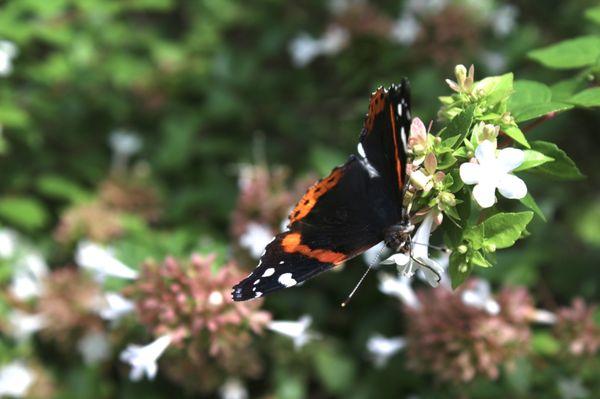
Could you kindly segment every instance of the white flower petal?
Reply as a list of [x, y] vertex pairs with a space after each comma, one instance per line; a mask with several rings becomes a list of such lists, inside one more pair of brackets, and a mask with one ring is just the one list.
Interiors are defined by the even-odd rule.
[[379, 263], [384, 265], [391, 264], [395, 264], [399, 266], [404, 266], [408, 264], [411, 258], [407, 255], [402, 253], [397, 253], [392, 255]]
[[25, 397], [35, 379], [34, 373], [22, 361], [16, 360], [0, 368], [0, 397]]
[[389, 252], [389, 250], [384, 242], [380, 242], [363, 253], [363, 258], [366, 264], [370, 266], [375, 264], [382, 256], [386, 256]]
[[518, 177], [514, 175], [508, 174], [503, 175], [499, 181], [498, 188], [500, 194], [509, 199], [520, 199], [526, 196], [527, 192], [527, 188], [523, 180]]
[[483, 208], [487, 208], [492, 206], [496, 203], [495, 190], [496, 188], [493, 183], [486, 181], [476, 184], [473, 190], [473, 196], [477, 203]]
[[523, 150], [512, 148], [507, 148], [500, 150], [497, 160], [498, 160], [498, 168], [503, 172], [507, 173], [515, 169], [520, 166], [524, 162], [525, 154]]
[[249, 222], [246, 230], [239, 240], [241, 246], [247, 249], [252, 257], [256, 259], [260, 258], [265, 248], [273, 239], [273, 232], [268, 226], [253, 222]]
[[104, 295], [104, 302], [98, 310], [98, 312], [103, 319], [108, 320], [114, 321], [119, 319], [127, 314], [131, 312], [135, 309], [135, 303], [118, 293], [114, 292], [106, 292]]
[[157, 372], [157, 360], [172, 342], [172, 338], [168, 333], [158, 338], [154, 341], [146, 346], [130, 345], [120, 354], [120, 359], [125, 362], [130, 364], [132, 367], [130, 374], [130, 379], [136, 381], [141, 379], [144, 373], [149, 379], [153, 379]]
[[432, 259], [426, 258], [416, 258], [418, 266], [419, 266], [425, 277], [425, 279], [431, 287], [436, 287], [440, 284], [444, 270], [442, 266]]
[[386, 273], [379, 273], [379, 290], [386, 295], [394, 296], [401, 300], [403, 304], [411, 308], [416, 309], [420, 307], [420, 303], [415, 293], [410, 284], [410, 279], [403, 277], [395, 278]]
[[136, 279], [138, 276], [138, 272], [132, 269], [114, 257], [110, 252], [99, 245], [91, 242], [84, 241], [79, 243], [75, 257], [75, 259], [78, 265], [93, 272], [99, 280], [103, 279], [106, 275], [126, 279]]
[[376, 366], [381, 367], [385, 365], [389, 359], [401, 350], [405, 348], [406, 344], [406, 339], [402, 337], [395, 337], [389, 338], [379, 335], [374, 335], [369, 338], [367, 342], [367, 348]]
[[428, 246], [434, 219], [434, 212], [429, 212], [425, 218], [421, 223], [417, 229], [415, 234], [412, 239], [412, 241], [414, 244], [412, 250], [412, 256], [416, 258], [428, 258]]
[[490, 163], [494, 163], [496, 160], [495, 152], [496, 148], [496, 143], [488, 140], [483, 140], [478, 146], [475, 151], [475, 157], [479, 163], [482, 165]]
[[297, 321], [271, 321], [267, 326], [267, 328], [282, 335], [290, 337], [293, 341], [296, 348], [297, 349], [303, 346], [317, 336], [309, 332], [308, 330], [312, 322], [312, 318], [306, 314]]
[[468, 162], [462, 164], [459, 169], [461, 180], [466, 184], [478, 184], [482, 177], [481, 172], [481, 165], [474, 163]]
[[111, 355], [110, 350], [110, 344], [106, 333], [99, 331], [95, 332], [89, 332], [80, 339], [77, 345], [78, 349], [82, 356], [86, 364], [91, 365], [96, 364], [108, 359]]

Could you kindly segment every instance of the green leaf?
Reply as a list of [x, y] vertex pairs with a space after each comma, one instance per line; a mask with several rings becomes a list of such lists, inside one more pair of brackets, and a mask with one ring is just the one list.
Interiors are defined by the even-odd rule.
[[516, 126], [506, 126], [508, 127], [503, 127], [502, 130], [505, 134], [514, 140], [518, 143], [527, 148], [531, 147], [522, 131]]
[[491, 267], [493, 266], [484, 256], [481, 252], [482, 251], [473, 251], [471, 259], [472, 263], [481, 267]]
[[40, 229], [46, 226], [49, 218], [47, 212], [42, 203], [32, 198], [26, 197], [5, 197], [0, 199], [0, 217], [9, 223], [23, 229], [32, 231]]
[[540, 173], [561, 180], [577, 180], [585, 177], [579, 170], [575, 164], [564, 151], [560, 149], [553, 143], [542, 141], [536, 141], [531, 143], [534, 150], [542, 153], [549, 157], [553, 158], [555, 162], [550, 162], [542, 165], [530, 171], [533, 173]]
[[545, 163], [554, 161], [554, 158], [549, 157], [542, 153], [534, 150], [524, 150], [525, 158], [523, 163], [517, 168], [513, 171], [520, 171], [529, 169], [534, 168]]
[[471, 105], [453, 118], [444, 130], [441, 138], [446, 139], [458, 135], [459, 139], [455, 142], [460, 144], [467, 135], [469, 133], [470, 127], [473, 121], [473, 117], [475, 109], [475, 105]]
[[438, 154], [438, 164], [437, 169], [440, 170], [444, 170], [450, 167], [456, 163], [456, 158], [450, 153], [445, 152], [447, 153]]
[[63, 177], [56, 175], [46, 175], [39, 178], [36, 182], [38, 190], [44, 195], [53, 198], [62, 199], [74, 202], [81, 202], [89, 199], [90, 194], [78, 185]]
[[527, 195], [519, 201], [528, 208], [530, 209], [539, 217], [545, 222], [547, 221], [545, 216], [533, 197], [532, 197], [530, 193], [527, 193]]
[[474, 86], [484, 88], [486, 99], [488, 105], [493, 105], [498, 103], [508, 97], [513, 91], [513, 73], [508, 73], [500, 76], [487, 77], [476, 83]]
[[573, 105], [561, 102], [556, 102], [552, 101], [554, 102], [541, 103], [524, 105], [518, 109], [515, 109], [512, 114], [516, 122], [521, 122], [529, 120], [540, 117], [553, 112], [559, 112], [567, 110], [573, 108]]
[[587, 89], [576, 94], [568, 99], [567, 101], [572, 103], [578, 106], [585, 107], [600, 107], [600, 87], [595, 87], [593, 88]]
[[592, 21], [593, 22], [600, 25], [600, 6], [596, 6], [586, 10], [585, 13], [585, 17]]
[[546, 332], [538, 332], [534, 334], [532, 341], [532, 346], [535, 353], [543, 355], [554, 355], [559, 352], [561, 347], [561, 343], [554, 338], [550, 333]]
[[508, 102], [508, 108], [511, 113], [526, 105], [531, 104], [551, 102], [552, 93], [549, 87], [542, 83], [528, 80], [519, 80], [514, 83], [515, 92], [511, 96]]
[[552, 92], [552, 100], [561, 102], [566, 100], [575, 94], [579, 90], [583, 87], [583, 83], [581, 78], [573, 78], [560, 81], [552, 85], [550, 88]]
[[594, 65], [600, 56], [600, 36], [594, 35], [590, 35], [568, 40], [539, 49], [534, 50], [528, 53], [529, 57], [550, 68], [559, 69], [568, 69], [579, 68]]
[[345, 354], [330, 347], [324, 347], [315, 353], [316, 368], [318, 375], [330, 392], [341, 394], [350, 387], [355, 377], [356, 371], [355, 362]]
[[498, 249], [511, 247], [521, 236], [527, 225], [533, 217], [533, 212], [526, 211], [518, 213], [500, 213], [492, 216], [481, 223], [484, 235], [484, 241], [486, 245], [493, 245]]
[[452, 288], [455, 288], [459, 286], [468, 278], [471, 273], [472, 269], [472, 264], [469, 263], [466, 258], [466, 254], [461, 254], [455, 251], [451, 255], [449, 259], [449, 271], [451, 279]]

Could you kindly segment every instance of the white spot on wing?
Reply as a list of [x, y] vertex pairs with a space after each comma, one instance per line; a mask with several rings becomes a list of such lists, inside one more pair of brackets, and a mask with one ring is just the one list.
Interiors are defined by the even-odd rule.
[[281, 265], [283, 265], [285, 262], [283, 260], [278, 263]]
[[269, 268], [265, 270], [265, 271], [261, 277], [268, 277], [274, 274], [275, 270], [274, 268]]
[[292, 278], [292, 273], [285, 273], [278, 277], [278, 282], [286, 287], [290, 287], [296, 285], [297, 281]]
[[263, 293], [261, 292], [255, 292], [255, 298], [257, 298], [263, 295]]
[[256, 279], [253, 284], [254, 285], [255, 285], [259, 284], [260, 280], [261, 279]]
[[407, 149], [407, 137], [406, 132], [403, 126], [402, 128], [401, 126], [400, 133], [401, 138], [404, 148], [405, 152]]
[[361, 157], [366, 158], [366, 154], [362, 145], [362, 143], [358, 143], [357, 148], [358, 153]]

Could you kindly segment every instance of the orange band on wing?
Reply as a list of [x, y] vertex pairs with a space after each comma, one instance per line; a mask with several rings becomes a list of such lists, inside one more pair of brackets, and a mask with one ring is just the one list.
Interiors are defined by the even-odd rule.
[[393, 137], [395, 154], [396, 172], [397, 170], [399, 188], [402, 189], [403, 185], [402, 176], [402, 165], [399, 157], [398, 146], [398, 141], [395, 122], [393, 106], [390, 103], [390, 116], [391, 120]]
[[372, 131], [375, 118], [383, 109], [385, 104], [384, 95], [384, 90], [381, 86], [375, 93], [373, 93], [370, 100], [368, 113], [365, 121], [364, 126], [368, 134]]
[[323, 249], [312, 249], [306, 245], [301, 243], [302, 237], [300, 233], [289, 233], [283, 238], [282, 245], [284, 252], [289, 253], [298, 253], [317, 260], [324, 263], [338, 264], [344, 261], [347, 257], [345, 254]]
[[291, 224], [305, 217], [310, 212], [317, 202], [318, 198], [324, 194], [338, 183], [343, 174], [343, 169], [338, 167], [333, 170], [329, 176], [319, 181], [308, 189], [308, 190], [297, 204], [290, 214], [289, 218]]

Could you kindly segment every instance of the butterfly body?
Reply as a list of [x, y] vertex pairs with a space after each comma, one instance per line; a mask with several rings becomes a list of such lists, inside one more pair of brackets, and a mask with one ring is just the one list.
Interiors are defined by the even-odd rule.
[[404, 79], [401, 84], [392, 86], [388, 89], [379, 88], [372, 96], [358, 146], [358, 155], [351, 155], [346, 163], [333, 169], [331, 174], [312, 185], [290, 213], [287, 230], [277, 235], [266, 248], [257, 267], [249, 276], [234, 287], [232, 295], [234, 300], [241, 301], [256, 298], [277, 290], [293, 286], [356, 256], [382, 241], [395, 250], [407, 243], [412, 229], [406, 210], [402, 205], [406, 176], [406, 142], [411, 120], [408, 82]]

